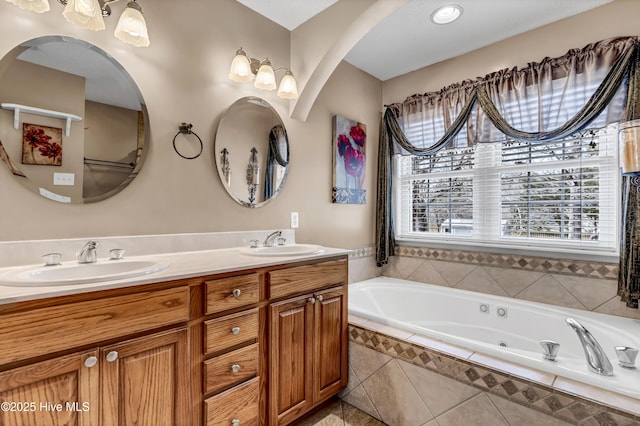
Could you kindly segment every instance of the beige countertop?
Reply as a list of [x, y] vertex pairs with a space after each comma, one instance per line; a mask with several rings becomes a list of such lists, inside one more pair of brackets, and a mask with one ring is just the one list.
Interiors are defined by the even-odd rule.
[[[153, 273], [130, 278], [69, 285], [33, 285], [7, 284], [6, 277], [3, 284], [3, 277], [18, 270], [41, 267], [42, 264], [36, 265], [0, 268], [0, 304], [7, 304], [38, 299], [134, 286], [144, 284], [175, 280], [269, 266], [312, 260], [319, 260], [339, 255], [347, 255], [351, 250], [323, 247], [322, 252], [302, 255], [278, 256], [256, 256], [243, 253], [239, 247], [221, 249], [159, 254], [127, 257], [126, 260], [151, 260], [170, 263], [169, 268]], [[63, 264], [75, 263], [71, 261]]]

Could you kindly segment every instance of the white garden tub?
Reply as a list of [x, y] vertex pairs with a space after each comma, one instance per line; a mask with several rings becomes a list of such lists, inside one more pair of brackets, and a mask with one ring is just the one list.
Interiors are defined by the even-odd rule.
[[[640, 321], [607, 315], [461, 290], [385, 277], [379, 277], [349, 285], [349, 313], [367, 319], [466, 348], [477, 353], [486, 354], [511, 362], [554, 374], [635, 398], [640, 398], [640, 370], [619, 367], [614, 346], [625, 346], [640, 348]], [[613, 376], [603, 376], [588, 370], [585, 354], [576, 333], [565, 321], [570, 316], [585, 326], [599, 342], [614, 367]], [[561, 344], [556, 362], [544, 360], [540, 340], [552, 340]]]

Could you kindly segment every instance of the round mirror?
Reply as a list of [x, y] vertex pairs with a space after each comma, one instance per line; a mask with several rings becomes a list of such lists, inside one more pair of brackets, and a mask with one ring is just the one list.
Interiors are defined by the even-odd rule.
[[286, 130], [277, 112], [265, 100], [255, 97], [246, 97], [237, 101], [228, 108], [220, 122], [216, 133], [215, 146], [215, 155], [217, 168], [222, 184], [232, 198], [242, 205], [253, 208], [261, 206], [276, 197], [284, 186], [289, 164], [289, 145]]
[[136, 84], [124, 68], [107, 53], [89, 43], [68, 37], [48, 36], [28, 41], [11, 50], [0, 62], [0, 157], [11, 173], [28, 188], [51, 200], [67, 203], [87, 203], [99, 201], [116, 194], [129, 184], [141, 169], [146, 153], [148, 118], [144, 101]]

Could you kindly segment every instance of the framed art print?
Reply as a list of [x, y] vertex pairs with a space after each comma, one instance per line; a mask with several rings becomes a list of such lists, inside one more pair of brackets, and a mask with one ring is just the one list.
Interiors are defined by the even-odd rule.
[[333, 119], [333, 177], [332, 202], [343, 204], [366, 204], [366, 190], [364, 186], [366, 165], [366, 125], [337, 115]]
[[34, 124], [23, 123], [23, 136], [22, 159], [22, 164], [41, 165], [61, 166], [62, 162], [62, 129]]

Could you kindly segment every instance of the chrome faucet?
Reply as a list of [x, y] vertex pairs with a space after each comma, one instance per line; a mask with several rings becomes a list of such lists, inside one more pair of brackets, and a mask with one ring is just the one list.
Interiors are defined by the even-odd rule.
[[83, 247], [79, 253], [77, 258], [79, 263], [95, 263], [97, 260], [97, 250], [98, 242], [94, 240], [89, 240]]
[[265, 247], [269, 247], [273, 246], [274, 242], [274, 240], [282, 235], [282, 231], [278, 230], [268, 235], [265, 239], [263, 243], [264, 248]]
[[593, 335], [581, 324], [572, 318], [567, 318], [566, 322], [576, 332], [581, 343], [586, 357], [589, 370], [601, 375], [609, 376], [613, 375], [613, 368], [609, 360], [604, 351]]

